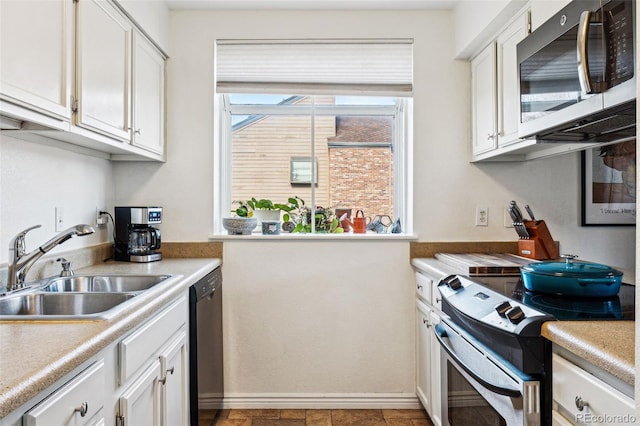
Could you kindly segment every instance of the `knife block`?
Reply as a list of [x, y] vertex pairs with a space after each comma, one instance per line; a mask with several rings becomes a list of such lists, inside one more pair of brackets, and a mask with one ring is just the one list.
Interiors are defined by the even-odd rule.
[[524, 220], [523, 222], [529, 234], [530, 239], [520, 239], [518, 243], [518, 254], [521, 256], [538, 260], [557, 259], [559, 256], [559, 250], [548, 229], [548, 228], [543, 220], [533, 221]]

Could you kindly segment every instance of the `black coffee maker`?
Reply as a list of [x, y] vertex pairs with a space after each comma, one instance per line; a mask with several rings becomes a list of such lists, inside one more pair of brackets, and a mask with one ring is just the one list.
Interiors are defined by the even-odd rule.
[[161, 224], [162, 218], [162, 207], [115, 207], [115, 238], [114, 259], [120, 261], [125, 261], [143, 263], [161, 260], [162, 256], [159, 251], [161, 244], [161, 239], [160, 230], [150, 225], [156, 225]]

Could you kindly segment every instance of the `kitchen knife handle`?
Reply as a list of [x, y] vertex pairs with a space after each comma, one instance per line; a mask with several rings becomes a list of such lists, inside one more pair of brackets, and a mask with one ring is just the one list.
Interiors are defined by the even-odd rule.
[[526, 206], [525, 204], [525, 209], [530, 217], [532, 221], [534, 221], [536, 220], [531, 208], [530, 207], [528, 204]]

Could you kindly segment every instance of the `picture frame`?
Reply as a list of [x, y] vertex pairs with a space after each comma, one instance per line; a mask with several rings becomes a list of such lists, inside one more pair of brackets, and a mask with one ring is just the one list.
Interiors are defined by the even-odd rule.
[[312, 157], [290, 157], [290, 183], [293, 185], [311, 185], [312, 181], [311, 176], [313, 170], [313, 183], [317, 185], [318, 166], [317, 159], [315, 159], [315, 164], [312, 163]]
[[633, 140], [582, 151], [582, 226], [632, 226], [636, 224], [636, 141]]

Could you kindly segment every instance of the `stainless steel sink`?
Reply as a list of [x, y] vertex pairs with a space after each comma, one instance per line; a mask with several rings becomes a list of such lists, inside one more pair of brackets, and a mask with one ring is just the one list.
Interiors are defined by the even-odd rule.
[[63, 277], [54, 278], [44, 284], [43, 291], [50, 292], [104, 292], [109, 293], [138, 292], [146, 290], [162, 282], [170, 277], [170, 275], [77, 275], [79, 276]]
[[26, 320], [37, 319], [69, 319], [96, 318], [134, 297], [135, 293], [65, 293], [61, 294], [37, 292], [33, 293], [25, 293], [18, 295], [13, 295], [0, 299], [0, 320], [7, 319], [22, 319]]
[[172, 275], [128, 274], [97, 274], [93, 275], [79, 275], [68, 277], [58, 277], [46, 280], [41, 283], [33, 283], [26, 289], [10, 294], [0, 296], [0, 321], [11, 320], [95, 320], [111, 318], [126, 307], [125, 303], [137, 295], [168, 279]]

